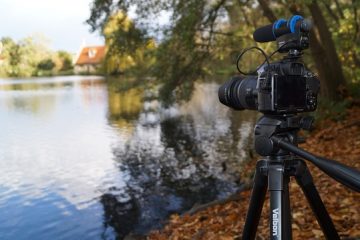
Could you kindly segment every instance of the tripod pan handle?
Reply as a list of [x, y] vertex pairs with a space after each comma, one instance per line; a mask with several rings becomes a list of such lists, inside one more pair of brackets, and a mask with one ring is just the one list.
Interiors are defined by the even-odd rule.
[[357, 192], [360, 192], [360, 171], [354, 168], [349, 167], [340, 163], [336, 161], [316, 156], [286, 141], [279, 137], [274, 136], [270, 138], [277, 146], [285, 150], [287, 150], [311, 162], [328, 175], [337, 181]]

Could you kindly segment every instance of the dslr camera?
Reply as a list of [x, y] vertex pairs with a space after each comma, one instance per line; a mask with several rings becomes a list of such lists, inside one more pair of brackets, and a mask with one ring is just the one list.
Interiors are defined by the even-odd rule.
[[[276, 52], [287, 53], [280, 61], [269, 63], [269, 57], [260, 49], [254, 46], [265, 55], [266, 60], [255, 72], [245, 76], [241, 75], [235, 76], [220, 86], [218, 93], [219, 99], [221, 103], [236, 110], [245, 110], [243, 109], [256, 110], [268, 114], [282, 114], [308, 112], [315, 111], [317, 107], [317, 96], [319, 92], [320, 83], [317, 77], [305, 67], [301, 60], [302, 50], [309, 48], [309, 32], [312, 26], [311, 20], [303, 19], [300, 15], [294, 15], [287, 21], [283, 19], [278, 20], [272, 24], [259, 28], [254, 32], [253, 37], [256, 42], [267, 42], [277, 40], [278, 48], [271, 56]], [[248, 49], [239, 56], [237, 63], [238, 70], [242, 73], [239, 67], [239, 61], [241, 57]]]

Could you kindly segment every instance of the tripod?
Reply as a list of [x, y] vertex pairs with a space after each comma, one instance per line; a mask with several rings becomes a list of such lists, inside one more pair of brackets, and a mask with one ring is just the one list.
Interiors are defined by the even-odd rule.
[[305, 162], [296, 155], [310, 161], [327, 174], [339, 182], [360, 193], [360, 172], [354, 169], [341, 164], [335, 161], [315, 156], [297, 147], [300, 139], [297, 134], [300, 129], [310, 129], [312, 122], [312, 118], [293, 115], [264, 115], [257, 123], [255, 127], [255, 149], [257, 153], [267, 158], [258, 161], [254, 178], [254, 184], [244, 227], [242, 239], [246, 240], [255, 238], [267, 189], [270, 194], [270, 239], [292, 239], [291, 218], [291, 214], [288, 182], [289, 184], [290, 177], [294, 177], [304, 193], [327, 240], [328, 239], [340, 239], [333, 223], [317, 191]]

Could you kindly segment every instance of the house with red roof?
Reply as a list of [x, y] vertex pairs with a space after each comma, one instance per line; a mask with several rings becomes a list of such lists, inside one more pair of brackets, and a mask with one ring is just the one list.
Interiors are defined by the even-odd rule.
[[81, 49], [76, 57], [74, 67], [74, 72], [77, 74], [84, 73], [91, 74], [96, 73], [105, 57], [105, 46], [88, 46], [81, 48]]

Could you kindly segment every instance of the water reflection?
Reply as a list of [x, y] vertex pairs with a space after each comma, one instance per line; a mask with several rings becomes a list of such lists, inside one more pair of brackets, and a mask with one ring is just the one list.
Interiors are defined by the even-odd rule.
[[[126, 174], [126, 190], [118, 194], [109, 194], [103, 195], [102, 200], [105, 209], [106, 223], [115, 228], [120, 238], [132, 231], [138, 234], [144, 234], [153, 228], [160, 227], [169, 214], [190, 209], [194, 204], [203, 203], [225, 197], [236, 190], [239, 185], [240, 164], [248, 155], [248, 149], [252, 142], [252, 129], [256, 114], [249, 112], [237, 113], [231, 112], [218, 103], [217, 94], [218, 84], [198, 84], [196, 88], [191, 101], [183, 105], [165, 109], [155, 99], [145, 97], [140, 110], [136, 100], [132, 117], [137, 116], [137, 121], [128, 120], [120, 118], [133, 128], [129, 136], [121, 136], [126, 139], [112, 148], [120, 167], [120, 171]], [[129, 110], [117, 108], [115, 113], [110, 111], [114, 108], [109, 107], [109, 119], [113, 124], [115, 119], [120, 115], [129, 116]], [[156, 90], [146, 89], [143, 94], [147, 96], [156, 96]], [[129, 94], [129, 98], [137, 100], [134, 96]], [[125, 93], [120, 97], [126, 97]]]
[[108, 116], [109, 121], [114, 127], [122, 132], [125, 130], [127, 131], [133, 128], [133, 122], [137, 120], [142, 109], [142, 89], [136, 88], [130, 89], [127, 91], [120, 91], [115, 87], [109, 87], [108, 98], [109, 113]]
[[97, 78], [79, 78], [64, 78], [62, 81], [55, 79], [56, 87], [47, 88], [47, 84], [52, 79], [42, 82], [38, 79], [28, 80], [21, 84], [15, 81], [4, 80], [0, 81], [1, 90], [0, 99], [0, 116], [2, 125], [0, 139], [0, 203], [0, 233], [1, 239], [97, 239], [102, 231], [102, 205], [98, 202], [101, 195], [114, 185], [120, 187], [123, 183], [121, 173], [114, 165], [111, 147], [112, 142], [117, 136], [107, 124], [106, 116], [107, 108], [107, 94], [105, 82]]
[[22, 80], [17, 79], [15, 80], [0, 80], [0, 90], [2, 94], [0, 97], [2, 106], [13, 111], [24, 111], [34, 115], [42, 117], [56, 111], [56, 108], [59, 104], [55, 101], [66, 101], [71, 102], [75, 96], [74, 93], [81, 95], [82, 104], [87, 105], [91, 104], [94, 101], [102, 102], [107, 98], [103, 91], [101, 99], [95, 99], [99, 97], [94, 96], [94, 91], [87, 91], [90, 89], [95, 89], [99, 93], [103, 87], [103, 78], [99, 77], [92, 77], [87, 81], [82, 81], [85, 79], [81, 77], [54, 77], [45, 79], [37, 78]]
[[2, 239], [120, 239], [130, 233], [142, 234], [161, 225], [170, 213], [186, 211], [195, 204], [225, 197], [236, 190], [239, 185], [240, 162], [248, 157], [248, 149], [252, 142], [252, 128], [257, 114], [250, 112], [232, 112], [218, 103], [217, 96], [218, 85], [214, 83], [199, 83], [190, 102], [165, 108], [157, 101], [157, 86], [135, 87], [123, 91], [122, 81], [111, 82], [97, 77], [61, 77], [46, 79], [0, 80], [0, 117], [2, 121], [2, 133], [0, 137], [0, 210], [0, 235]]

